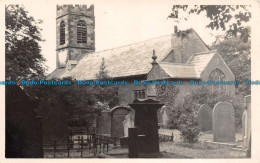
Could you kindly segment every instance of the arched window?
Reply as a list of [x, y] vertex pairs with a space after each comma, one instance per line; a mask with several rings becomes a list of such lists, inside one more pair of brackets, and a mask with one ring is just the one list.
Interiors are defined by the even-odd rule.
[[[210, 73], [209, 78], [208, 80], [212, 80], [214, 82], [223, 81], [227, 81], [225, 74], [219, 69], [215, 69]], [[213, 93], [219, 91], [217, 92], [222, 91], [226, 91], [227, 89], [227, 85], [223, 84], [215, 85], [211, 84], [210, 86], [211, 88], [211, 92]]]
[[63, 20], [60, 24], [60, 45], [61, 45], [65, 44], [65, 24]]
[[77, 26], [77, 43], [87, 43], [87, 30], [85, 21], [81, 20], [79, 20]]

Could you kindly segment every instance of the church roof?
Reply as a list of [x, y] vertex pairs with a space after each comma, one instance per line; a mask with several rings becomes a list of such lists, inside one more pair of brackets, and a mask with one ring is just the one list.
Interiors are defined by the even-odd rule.
[[158, 60], [162, 60], [169, 52], [171, 49], [171, 35], [163, 36], [129, 45], [93, 53], [86, 54], [79, 62], [75, 68], [70, 71], [67, 71], [66, 68], [53, 70], [55, 71], [49, 75], [48, 78], [49, 79], [56, 77], [60, 78], [69, 76], [76, 79], [81, 80], [88, 80], [95, 79], [98, 72], [101, 64], [102, 58], [104, 58], [105, 62], [106, 69], [109, 76], [114, 78], [119, 77], [123, 77], [139, 75], [143, 75], [147, 74], [152, 67], [151, 63], [152, 61], [152, 55], [153, 49], [155, 49]]
[[[82, 58], [74, 68], [70, 71], [67, 70], [67, 68], [57, 69], [52, 72], [46, 79], [69, 77], [74, 78], [78, 80], [92, 80], [96, 79], [96, 74], [98, 74], [103, 57], [105, 61], [106, 70], [109, 76], [113, 78], [121, 78], [133, 76], [144, 75], [148, 74], [152, 67], [151, 63], [153, 61], [151, 57], [153, 53], [153, 49], [156, 51], [157, 60], [168, 75], [172, 77], [197, 78], [203, 69], [212, 57], [214, 55], [197, 54], [193, 55], [188, 64], [184, 63], [176, 64], [164, 63], [162, 60], [168, 56], [172, 49], [172, 37], [179, 37], [176, 35], [167, 35], [143, 41], [128, 45], [119, 47], [97, 52], [85, 54], [82, 57]], [[192, 29], [194, 33], [189, 36], [190, 44], [194, 43], [194, 41], [201, 42], [204, 46], [204, 43], [195, 31]], [[185, 53], [194, 53], [192, 48], [186, 48]]]
[[[156, 80], [175, 79], [200, 79], [202, 78], [201, 74], [206, 68], [209, 63], [213, 57], [217, 52], [217, 50], [213, 50], [211, 51], [210, 51], [199, 53], [194, 54], [188, 61], [187, 63], [178, 63], [164, 62], [160, 62], [159, 61], [158, 66], [154, 66], [151, 70], [148, 75], [148, 80]], [[158, 72], [160, 72], [162, 71], [165, 73], [158, 74]]]
[[160, 65], [160, 67], [168, 74], [169, 78], [173, 78], [190, 79], [196, 79], [200, 77], [197, 71], [197, 67], [191, 64], [178, 64], [166, 62], [162, 62], [158, 64]]
[[197, 73], [200, 75], [203, 70], [205, 69], [209, 62], [215, 54], [216, 52], [216, 50], [212, 50], [212, 51], [205, 52], [194, 54], [188, 62], [189, 64], [193, 64], [197, 69]]

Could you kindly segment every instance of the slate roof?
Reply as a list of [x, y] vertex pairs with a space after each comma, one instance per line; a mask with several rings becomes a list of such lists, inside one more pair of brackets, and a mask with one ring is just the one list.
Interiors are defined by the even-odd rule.
[[169, 78], [173, 78], [190, 79], [198, 79], [200, 77], [197, 71], [197, 67], [191, 64], [179, 64], [166, 62], [162, 62], [158, 64], [160, 65], [160, 66], [169, 76]]
[[197, 73], [200, 75], [203, 70], [205, 69], [209, 62], [215, 54], [217, 51], [215, 50], [210, 51], [201, 53], [194, 54], [188, 62], [188, 64], [190, 64], [194, 65], [197, 69]]
[[[115, 48], [97, 52], [85, 54], [75, 67], [70, 71], [67, 70], [67, 68], [59, 69], [54, 70], [46, 79], [69, 77], [74, 78], [78, 80], [92, 80], [96, 79], [96, 74], [98, 74], [102, 60], [104, 57], [107, 72], [110, 77], [115, 78], [120, 78], [132, 76], [144, 75], [148, 74], [152, 67], [152, 54], [154, 49], [156, 53], [157, 59], [160, 65], [169, 76], [178, 78], [198, 78], [205, 67], [213, 56], [214, 52], [210, 51], [205, 53], [200, 53], [193, 55], [189, 61], [185, 64], [176, 64], [160, 62], [167, 56], [172, 49], [171, 41], [172, 37], [178, 37], [175, 35], [167, 35], [152, 39], [135, 43], [128, 45]], [[195, 35], [199, 37], [195, 31]]]
[[67, 69], [65, 68], [61, 68], [63, 69], [55, 69], [52, 73], [47, 76], [47, 78], [48, 80], [54, 78], [60, 78], [67, 77], [67, 76], [66, 72], [67, 74]]
[[75, 68], [70, 71], [67, 71], [66, 68], [53, 70], [55, 71], [49, 75], [48, 79], [55, 77], [63, 78], [62, 77], [70, 76], [73, 78], [80, 80], [88, 80], [95, 79], [100, 67], [102, 59], [103, 57], [105, 60], [106, 70], [108, 71], [108, 75], [113, 78], [118, 77], [123, 77], [137, 75], [143, 75], [147, 74], [152, 67], [151, 62], [153, 61], [151, 57], [154, 49], [155, 49], [157, 58], [158, 61], [162, 60], [169, 53], [171, 49], [171, 35], [167, 35], [165, 36], [159, 37], [129, 45], [93, 53], [86, 54], [79, 62]]

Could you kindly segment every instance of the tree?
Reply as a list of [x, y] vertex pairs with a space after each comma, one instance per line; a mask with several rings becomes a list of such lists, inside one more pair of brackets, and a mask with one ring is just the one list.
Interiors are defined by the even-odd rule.
[[[102, 111], [100, 110], [111, 108], [117, 105], [117, 94], [114, 92], [117, 92], [117, 86], [109, 85], [102, 86], [94, 84], [84, 85], [78, 85], [78, 81], [76, 79], [68, 78], [64, 78], [62, 79], [50, 79], [53, 81], [68, 81], [72, 84], [66, 85], [36, 85], [24, 86], [24, 90], [25, 89], [29, 95], [36, 97], [40, 100], [45, 100], [46, 102], [51, 101], [52, 97], [54, 101], [57, 100], [62, 101], [69, 109], [66, 110], [66, 114], [68, 119], [69, 126], [76, 126], [87, 127], [91, 126], [94, 122], [96, 115]], [[100, 68], [99, 74], [97, 74], [99, 80], [105, 80], [110, 79], [105, 70], [105, 62], [103, 58]], [[64, 109], [60, 110], [56, 109], [58, 110], [56, 114], [62, 114], [58, 112], [64, 112]], [[91, 81], [94, 83], [96, 81]], [[50, 115], [55, 116], [56, 115]]]
[[103, 57], [102, 60], [100, 67], [99, 72], [100, 73], [96, 74], [96, 78], [99, 80], [106, 80], [110, 78], [107, 71], [106, 70], [105, 60]]
[[40, 33], [41, 29], [37, 26], [42, 22], [41, 20], [37, 21], [32, 17], [28, 15], [28, 13], [23, 6], [15, 5], [9, 5], [5, 7], [5, 40], [6, 70], [6, 80], [13, 80], [18, 81], [22, 79], [30, 79], [34, 77], [40, 76], [40, 77], [44, 76], [46, 68], [44, 65], [45, 60], [41, 53], [41, 49], [38, 42], [45, 41], [41, 37]]
[[[251, 17], [251, 12], [249, 12], [250, 7], [252, 6], [244, 5], [196, 5], [192, 6], [186, 5], [174, 5], [172, 9], [172, 11], [168, 17], [177, 19], [176, 18], [180, 19], [179, 11], [183, 11], [188, 13], [189, 14], [198, 14], [198, 15], [203, 12], [206, 12], [206, 16], [210, 19], [210, 23], [206, 26], [209, 28], [218, 30], [220, 28], [225, 31], [226, 31], [228, 23], [230, 23], [232, 19], [236, 22], [229, 25], [229, 29], [227, 31], [227, 36], [231, 35], [232, 36], [237, 36], [237, 33], [243, 34], [244, 40], [247, 40], [250, 36], [248, 29], [241, 23], [250, 21]], [[189, 18], [183, 18], [187, 20]]]
[[[94, 93], [101, 103], [102, 103], [106, 105], [111, 108], [117, 105], [118, 103], [118, 98], [116, 93], [118, 89], [118, 86], [110, 85], [96, 85], [95, 88], [96, 89]], [[108, 80], [112, 80], [112, 79], [108, 74], [108, 73], [106, 69], [105, 60], [103, 57], [102, 60], [100, 67], [98, 75], [97, 73], [96, 76], [97, 80], [103, 81]]]

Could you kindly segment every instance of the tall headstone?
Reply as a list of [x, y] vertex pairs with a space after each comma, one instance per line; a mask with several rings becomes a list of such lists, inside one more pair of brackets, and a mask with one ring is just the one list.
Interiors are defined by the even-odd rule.
[[128, 135], [128, 128], [130, 128], [134, 127], [134, 114], [133, 113], [129, 113], [125, 118], [124, 122], [123, 120], [124, 130], [124, 137], [128, 137], [129, 133]]
[[199, 109], [198, 115], [200, 128], [201, 128], [201, 131], [207, 131], [212, 130], [212, 108], [207, 104], [203, 104]]
[[110, 111], [108, 110], [103, 110], [97, 118], [97, 133], [103, 135], [111, 135], [111, 118]]
[[230, 103], [226, 102], [218, 102], [215, 106], [213, 110], [213, 132], [214, 142], [235, 142], [235, 119], [233, 106]]
[[124, 128], [123, 123], [125, 119], [125, 117], [129, 114], [131, 110], [129, 108], [125, 107], [116, 107], [111, 110], [111, 136], [119, 138], [124, 136]]
[[246, 110], [246, 112], [244, 124], [245, 128], [244, 126], [244, 135], [243, 140], [244, 148], [250, 150], [249, 148], [251, 133], [251, 95], [247, 95], [249, 96], [245, 96], [244, 101], [245, 106]]
[[244, 140], [244, 138], [246, 134], [246, 130], [247, 120], [247, 111], [246, 109], [243, 113], [242, 118], [242, 130], [241, 133], [243, 142]]
[[165, 128], [167, 125], [167, 121], [168, 123], [169, 118], [167, 114], [167, 110], [166, 106], [163, 106], [162, 109], [162, 124]]

